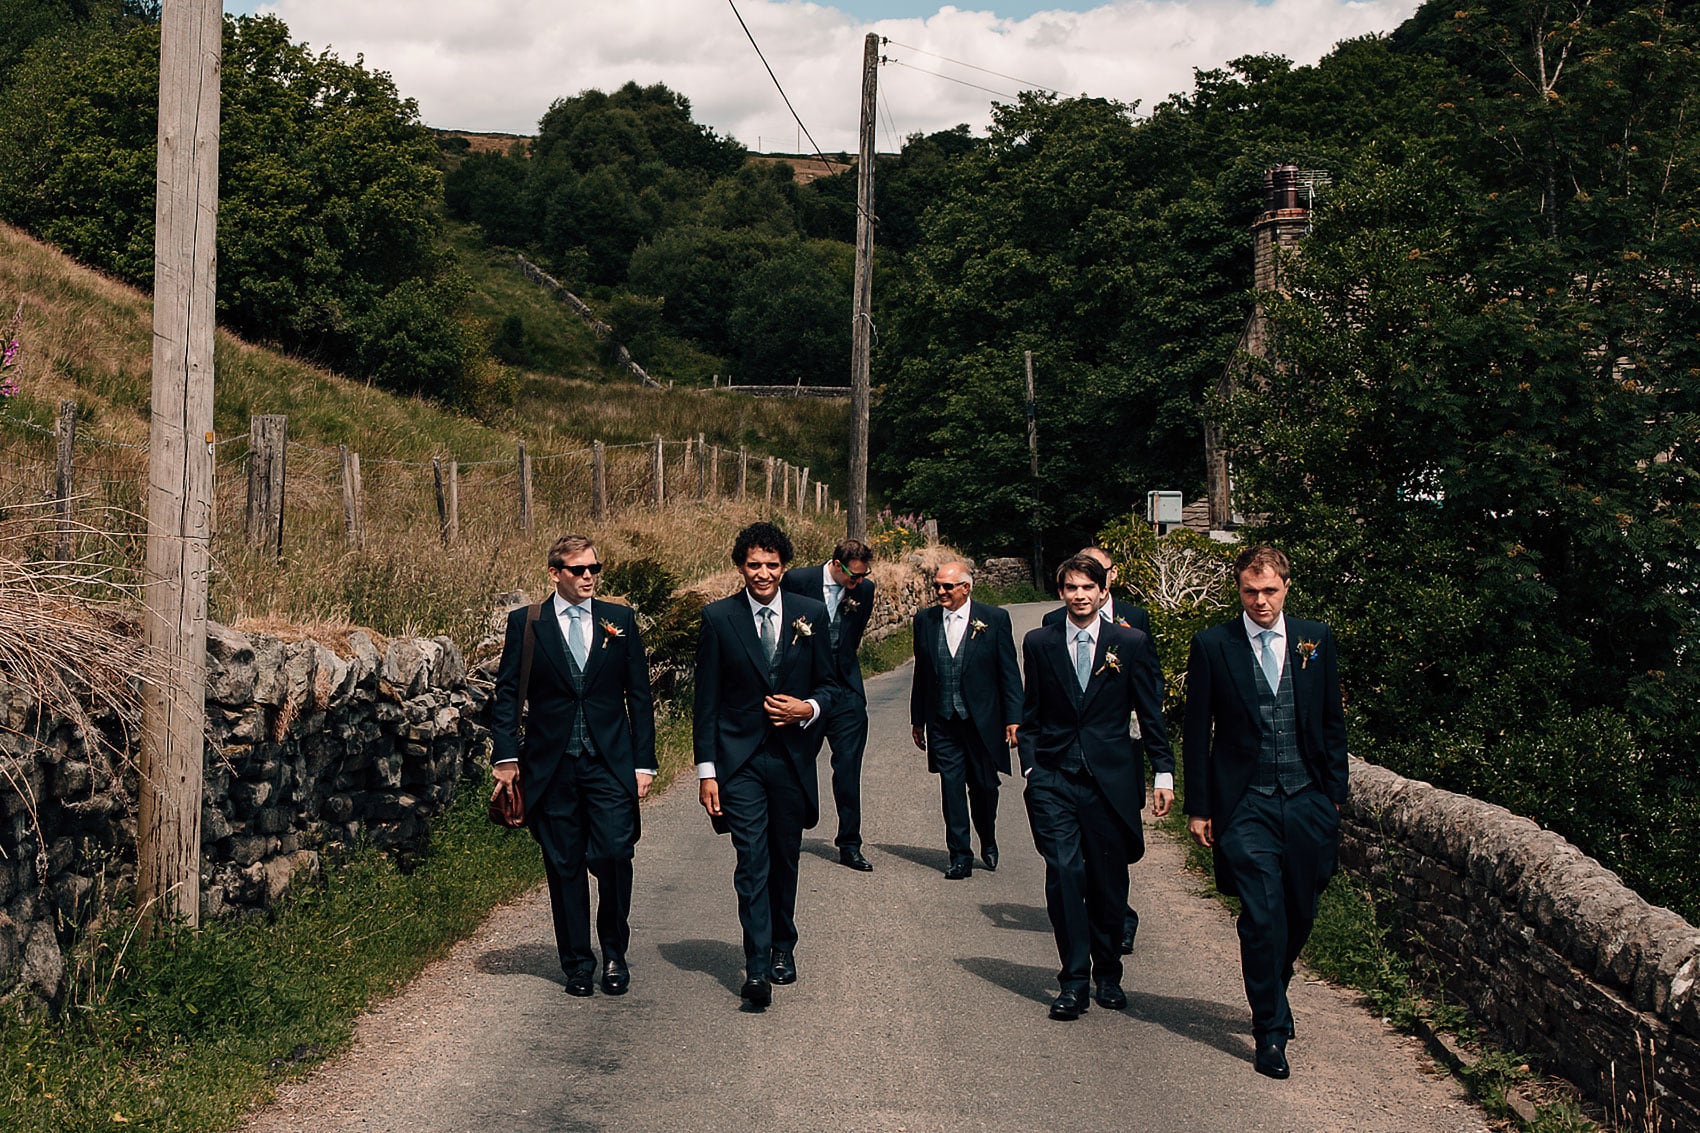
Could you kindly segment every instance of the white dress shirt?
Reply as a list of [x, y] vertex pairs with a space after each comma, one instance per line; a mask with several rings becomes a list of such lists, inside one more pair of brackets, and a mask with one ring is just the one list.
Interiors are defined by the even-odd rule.
[[[1276, 680], [1278, 684], [1284, 670], [1286, 649], [1285, 644], [1287, 638], [1284, 613], [1279, 614], [1273, 626], [1269, 627], [1276, 635], [1270, 644], [1276, 663]], [[1242, 612], [1242, 621], [1251, 645], [1254, 657], [1261, 668], [1262, 646], [1259, 636], [1266, 631], [1264, 627], [1258, 625], [1249, 615]]]
[[[745, 594], [755, 628], [758, 642], [761, 638], [762, 622], [762, 611], [769, 608], [773, 611], [776, 634], [776, 641], [784, 641], [782, 636], [787, 630], [784, 614], [782, 591], [777, 593], [771, 603], [765, 606], [757, 601], [746, 587]], [[699, 780], [717, 778], [716, 765], [712, 760], [695, 764]], [[809, 698], [804, 701], [811, 707], [811, 718], [798, 726], [807, 729], [820, 718], [821, 710], [817, 699]]]
[[971, 603], [965, 602], [958, 610], [944, 610], [944, 627], [947, 646], [952, 657], [958, 656], [965, 633], [968, 627]]

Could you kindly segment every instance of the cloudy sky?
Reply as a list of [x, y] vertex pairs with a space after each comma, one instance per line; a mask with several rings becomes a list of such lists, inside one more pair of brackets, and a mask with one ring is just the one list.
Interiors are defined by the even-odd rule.
[[[1416, 8], [1415, 0], [1087, 0], [1002, 0], [960, 7], [909, 0], [842, 0], [837, 4], [737, 0], [737, 7], [816, 144], [826, 151], [855, 150], [864, 35], [883, 35], [878, 138], [880, 150], [896, 149], [905, 135], [969, 123], [978, 133], [988, 122], [991, 100], [1010, 101], [1020, 89], [1042, 88], [1150, 104], [1191, 86], [1192, 73], [1248, 53], [1278, 53], [1301, 63], [1314, 62], [1340, 39], [1393, 29]], [[725, 0], [228, 0], [227, 12], [268, 12], [284, 18], [296, 39], [391, 73], [402, 93], [416, 99], [427, 124], [438, 127], [529, 134], [551, 101], [589, 88], [612, 89], [629, 80], [664, 83], [691, 99], [695, 119], [763, 151], [795, 152], [809, 147]]]

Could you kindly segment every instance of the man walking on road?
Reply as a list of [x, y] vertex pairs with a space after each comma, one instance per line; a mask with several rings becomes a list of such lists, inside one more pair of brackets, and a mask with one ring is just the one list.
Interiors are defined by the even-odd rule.
[[819, 811], [816, 763], [822, 732], [812, 727], [831, 710], [840, 694], [830, 648], [826, 607], [813, 597], [781, 594], [780, 581], [794, 550], [786, 534], [771, 523], [755, 523], [739, 532], [731, 556], [746, 585], [740, 592], [704, 607], [696, 664], [693, 724], [700, 801], [718, 829], [730, 834], [737, 854], [734, 876], [746, 963], [746, 979], [739, 993], [751, 1010], [764, 1010], [771, 1000], [771, 985], [797, 981], [795, 905], [802, 831], [817, 824]]
[[[587, 870], [598, 879], [597, 931], [603, 950], [602, 988], [608, 995], [624, 995], [631, 982], [627, 962], [634, 850], [640, 834], [638, 800], [646, 795], [656, 771], [653, 708], [647, 658], [631, 608], [593, 600], [597, 576], [602, 568], [591, 540], [570, 534], [555, 541], [546, 562], [556, 592], [543, 603], [510, 611], [491, 712], [496, 781], [521, 790], [528, 825], [543, 850], [559, 957], [570, 995], [592, 996], [596, 957], [591, 948]], [[518, 736], [522, 705], [529, 705], [523, 744]]]
[[[1023, 660], [1026, 682], [1020, 741], [1021, 765], [1028, 780], [1025, 795], [1034, 841], [1046, 864], [1046, 902], [1060, 957], [1059, 992], [1050, 1009], [1052, 1019], [1074, 1020], [1087, 1009], [1087, 979], [1094, 981], [1093, 998], [1106, 1009], [1126, 1008], [1119, 943], [1127, 901], [1128, 865], [1143, 857], [1144, 766], [1128, 729], [1128, 718], [1137, 713], [1143, 750], [1154, 772], [1172, 775], [1174, 766], [1161, 715], [1161, 675], [1149, 635], [1105, 620], [1097, 615], [1108, 577], [1102, 565], [1092, 556], [1078, 555], [1060, 565], [1056, 578], [1068, 608], [1067, 621], [1033, 630], [1023, 641]], [[1172, 805], [1172, 788], [1154, 788], [1153, 815], [1163, 817]]]
[[786, 571], [781, 584], [785, 591], [824, 601], [827, 612], [830, 645], [843, 694], [821, 725], [831, 749], [832, 789], [838, 820], [836, 840], [840, 863], [857, 871], [873, 870], [862, 851], [861, 814], [861, 772], [868, 733], [868, 718], [865, 690], [858, 654], [873, 607], [875, 585], [870, 576], [873, 552], [864, 542], [848, 539], [838, 544], [829, 563]]
[[1010, 619], [1005, 610], [971, 601], [972, 577], [964, 563], [950, 561], [937, 569], [934, 585], [939, 604], [919, 610], [913, 618], [914, 666], [910, 711], [913, 743], [928, 754], [928, 770], [939, 775], [949, 861], [944, 877], [952, 881], [971, 877], [973, 857], [969, 840], [970, 820], [980, 839], [982, 860], [988, 871], [997, 869], [996, 821], [1000, 773], [1011, 774], [1009, 748], [1015, 745], [1021, 714], [1021, 689]]
[[1195, 636], [1188, 664], [1184, 741], [1189, 832], [1200, 845], [1213, 849], [1218, 889], [1242, 900], [1238, 929], [1245, 989], [1252, 1014], [1256, 1071], [1279, 1080], [1290, 1076], [1284, 1050], [1295, 1033], [1287, 993], [1295, 962], [1313, 927], [1319, 896], [1335, 870], [1341, 806], [1348, 796], [1347, 740], [1335, 645], [1327, 625], [1284, 615], [1291, 568], [1286, 554], [1268, 545], [1243, 550], [1234, 565], [1243, 615]]
[[[1118, 571], [1109, 553], [1102, 548], [1094, 545], [1082, 549], [1078, 554], [1095, 558], [1106, 570], [1106, 585], [1098, 615], [1107, 622], [1140, 630], [1152, 636], [1153, 647], [1156, 643], [1147, 611], [1140, 606], [1113, 597], [1113, 588], [1118, 579]], [[1122, 954], [1130, 954], [1133, 949], [1139, 922], [1138, 913], [1129, 905], [1125, 910], [1123, 928], [1119, 946]], [[1045, 614], [1042, 624], [1048, 626], [1061, 624], [1068, 614], [1067, 603]], [[1172, 776], [1156, 775], [1155, 786], [1173, 789]], [[1133, 735], [1138, 738], [1137, 721], [1135, 717]]]

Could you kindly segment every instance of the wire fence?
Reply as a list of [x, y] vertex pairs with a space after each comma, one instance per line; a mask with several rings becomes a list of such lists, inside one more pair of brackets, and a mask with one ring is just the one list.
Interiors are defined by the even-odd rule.
[[[289, 440], [287, 418], [255, 416], [249, 432], [210, 440], [214, 485], [211, 516], [215, 549], [236, 541], [290, 555], [361, 549], [368, 537], [423, 536], [449, 544], [496, 541], [535, 529], [559, 530], [632, 512], [694, 506], [714, 501], [742, 501], [799, 513], [838, 512], [842, 506], [806, 466], [708, 442], [704, 436], [620, 444], [598, 442], [559, 452], [531, 453], [521, 441], [511, 457], [460, 461], [447, 453], [430, 460], [408, 460]], [[56, 429], [0, 412], [0, 549], [11, 558], [70, 560], [94, 554], [139, 564], [146, 528], [149, 447], [77, 431], [75, 405], [66, 401]]]

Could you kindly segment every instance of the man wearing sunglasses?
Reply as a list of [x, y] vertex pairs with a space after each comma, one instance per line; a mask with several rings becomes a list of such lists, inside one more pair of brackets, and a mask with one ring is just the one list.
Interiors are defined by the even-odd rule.
[[[627, 955], [635, 844], [640, 836], [638, 800], [647, 794], [656, 769], [654, 716], [647, 658], [631, 608], [593, 599], [601, 568], [594, 544], [585, 536], [567, 535], [553, 543], [547, 561], [555, 592], [541, 604], [510, 611], [491, 712], [496, 780], [520, 787], [528, 826], [543, 850], [559, 957], [570, 995], [592, 996], [597, 963], [591, 944], [587, 871], [597, 877], [599, 898], [596, 929], [604, 952], [600, 984], [607, 995], [624, 995], [630, 983]], [[520, 689], [527, 634], [533, 637], [528, 687]], [[523, 739], [519, 736], [522, 704], [527, 709]]]
[[996, 870], [999, 858], [995, 834], [1000, 774], [1011, 774], [1010, 748], [1016, 745], [1023, 695], [1009, 615], [1003, 609], [971, 601], [973, 580], [966, 563], [949, 561], [938, 569], [933, 586], [939, 604], [918, 611], [913, 620], [915, 666], [911, 694], [912, 740], [928, 756], [928, 771], [939, 774], [949, 863], [944, 876], [951, 881], [972, 876], [973, 858], [969, 838], [970, 822], [979, 837], [982, 861], [988, 870]]
[[843, 696], [821, 724], [831, 749], [832, 789], [839, 824], [835, 840], [841, 865], [864, 872], [873, 868], [862, 852], [861, 815], [861, 772], [868, 732], [868, 719], [864, 685], [858, 653], [872, 610], [876, 584], [870, 578], [873, 551], [860, 540], [848, 539], [838, 544], [830, 561], [823, 566], [787, 570], [780, 583], [784, 591], [826, 602], [829, 638]]

